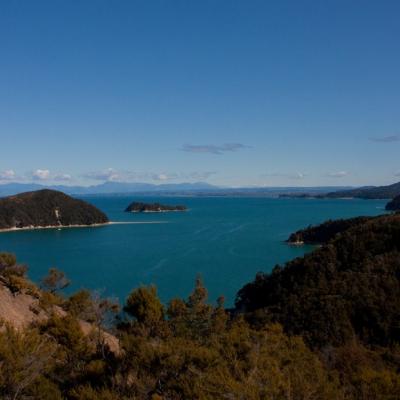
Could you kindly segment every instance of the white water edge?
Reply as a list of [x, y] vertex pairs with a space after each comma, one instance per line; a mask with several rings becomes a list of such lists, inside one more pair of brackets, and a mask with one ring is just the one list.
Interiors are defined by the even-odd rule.
[[168, 221], [111, 221], [111, 222], [95, 224], [87, 225], [78, 224], [74, 225], [60, 225], [38, 226], [30, 226], [18, 228], [19, 227], [14, 227], [10, 228], [0, 229], [0, 233], [11, 232], [25, 231], [32, 230], [55, 229], [59, 229], [60, 230], [64, 229], [77, 228], [91, 228], [102, 227], [112, 225], [135, 224], [161, 224], [168, 223]]

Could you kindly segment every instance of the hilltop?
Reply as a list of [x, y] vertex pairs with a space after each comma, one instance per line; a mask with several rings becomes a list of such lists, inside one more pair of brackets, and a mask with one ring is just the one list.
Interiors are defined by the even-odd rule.
[[92, 205], [84, 201], [73, 198], [61, 192], [45, 189], [37, 191], [28, 192], [0, 199], [0, 229], [5, 230], [29, 228], [67, 226], [87, 226], [108, 223], [108, 218], [104, 213]]

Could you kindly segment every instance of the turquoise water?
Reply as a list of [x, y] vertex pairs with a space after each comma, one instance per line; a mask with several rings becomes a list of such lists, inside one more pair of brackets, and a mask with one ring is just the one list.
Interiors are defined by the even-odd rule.
[[[221, 293], [226, 297], [228, 306], [232, 304], [236, 293], [245, 283], [253, 279], [257, 271], [270, 271], [275, 264], [284, 262], [310, 251], [311, 247], [298, 247], [285, 245], [284, 241], [292, 231], [332, 218], [342, 218], [363, 215], [375, 215], [383, 213], [385, 201], [367, 200], [270, 199], [266, 198], [142, 198], [130, 197], [90, 197], [85, 199], [103, 210], [112, 221], [141, 222], [160, 222], [152, 224], [125, 224], [91, 228], [28, 231], [0, 233], [0, 251], [8, 251], [16, 253], [20, 261], [29, 265], [29, 276], [36, 281], [45, 275], [50, 267], [55, 266], [64, 271], [72, 281], [71, 292], [83, 287], [102, 290], [104, 294], [117, 297], [123, 302], [130, 290], [139, 284], [155, 283], [164, 302], [176, 296], [187, 296], [191, 290], [197, 274], [201, 274], [209, 291], [209, 299], [214, 302]], [[132, 214], [122, 212], [132, 200], [151, 201], [174, 204], [185, 204], [190, 208], [186, 213]]]

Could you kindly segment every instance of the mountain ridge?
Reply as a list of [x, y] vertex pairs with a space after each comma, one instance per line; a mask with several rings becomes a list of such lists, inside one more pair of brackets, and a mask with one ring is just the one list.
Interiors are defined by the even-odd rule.
[[137, 193], [150, 195], [153, 194], [176, 195], [184, 194], [201, 195], [210, 195], [227, 196], [231, 195], [244, 196], [248, 195], [261, 196], [277, 196], [281, 194], [291, 194], [308, 192], [317, 195], [331, 191], [349, 189], [349, 186], [293, 187], [225, 187], [213, 185], [206, 182], [166, 183], [162, 184], [118, 182], [105, 182], [97, 185], [85, 186], [47, 185], [36, 183], [17, 183], [11, 182], [0, 184], [0, 197], [8, 196], [20, 193], [37, 190], [47, 189], [60, 191], [70, 195], [84, 196], [89, 195], [99, 195], [126, 194]]

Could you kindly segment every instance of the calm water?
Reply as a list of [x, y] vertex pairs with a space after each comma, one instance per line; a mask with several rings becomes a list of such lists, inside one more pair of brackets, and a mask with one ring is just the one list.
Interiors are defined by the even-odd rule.
[[[143, 198], [131, 197], [93, 197], [85, 199], [103, 210], [112, 221], [143, 222], [161, 222], [153, 224], [136, 224], [112, 225], [103, 227], [15, 232], [0, 234], [0, 251], [8, 251], [16, 253], [20, 261], [29, 264], [29, 276], [36, 281], [46, 274], [49, 268], [55, 266], [65, 272], [72, 281], [71, 292], [83, 287], [104, 290], [106, 295], [117, 296], [122, 302], [131, 289], [141, 284], [156, 283], [163, 302], [177, 296], [187, 296], [191, 290], [197, 273], [201, 274], [209, 291], [209, 298], [213, 301], [221, 294], [226, 296], [228, 304], [232, 304], [236, 292], [259, 271], [270, 271], [275, 264], [284, 262], [302, 254], [312, 248], [288, 246], [284, 242], [290, 233], [300, 228], [332, 218], [382, 214], [385, 201], [241, 198]], [[148, 201], [156, 200], [166, 203], [187, 205], [190, 209], [187, 213], [131, 214], [122, 212], [133, 199]]]

